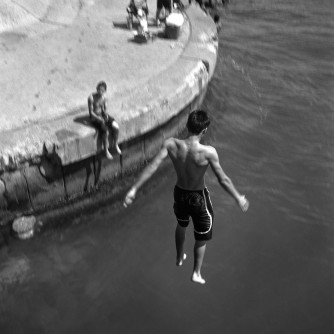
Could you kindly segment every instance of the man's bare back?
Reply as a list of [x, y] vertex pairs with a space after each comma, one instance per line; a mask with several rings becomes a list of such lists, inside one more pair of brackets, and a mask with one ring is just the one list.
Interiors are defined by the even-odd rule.
[[172, 161], [177, 175], [177, 185], [181, 188], [188, 190], [199, 190], [205, 188], [205, 183], [204, 176], [210, 163], [209, 160], [214, 149], [213, 147], [200, 144], [198, 140], [194, 139], [194, 137], [189, 137], [184, 140], [172, 138], [166, 141], [166, 145], [168, 152], [168, 154]]

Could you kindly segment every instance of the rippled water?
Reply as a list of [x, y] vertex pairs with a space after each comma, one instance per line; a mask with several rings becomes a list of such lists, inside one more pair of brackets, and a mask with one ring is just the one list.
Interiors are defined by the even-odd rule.
[[311, 333], [329, 334], [334, 332], [334, 232], [333, 227], [334, 205], [334, 112], [334, 2], [330, 0], [243, 0], [233, 0], [223, 14], [223, 29], [220, 36], [220, 54], [215, 74], [203, 106], [212, 113], [213, 123], [206, 141], [218, 149], [223, 167], [240, 191], [247, 194], [251, 203], [249, 211], [244, 215], [217, 184], [212, 173], [208, 175], [207, 182], [216, 214], [214, 238], [208, 245], [203, 272], [208, 283], [203, 287], [190, 283], [193, 238], [190, 230], [187, 237], [189, 258], [181, 269], [176, 267], [173, 235], [175, 226], [171, 197], [175, 177], [168, 167], [144, 189], [136, 203], [128, 210], [114, 213], [107, 206], [88, 216], [78, 217], [69, 228], [57, 230], [25, 243], [12, 240], [0, 248], [0, 332], [5, 333], [236, 333]]

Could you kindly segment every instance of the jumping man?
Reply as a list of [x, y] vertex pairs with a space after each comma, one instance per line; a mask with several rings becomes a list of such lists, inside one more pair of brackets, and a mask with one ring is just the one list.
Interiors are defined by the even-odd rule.
[[199, 142], [206, 132], [210, 122], [208, 114], [202, 110], [195, 110], [189, 114], [187, 125], [188, 134], [186, 139], [182, 139], [170, 138], [165, 141], [160, 151], [150, 164], [147, 165], [137, 180], [128, 192], [124, 200], [124, 206], [130, 205], [135, 198], [138, 190], [154, 173], [165, 158], [169, 156], [172, 161], [177, 177], [177, 182], [174, 189], [174, 212], [178, 223], [176, 227], [175, 235], [176, 251], [177, 254], [176, 265], [181, 266], [186, 257], [184, 250], [185, 233], [191, 217], [193, 222], [194, 228], [195, 243], [194, 248], [194, 265], [191, 280], [196, 283], [204, 284], [205, 282], [201, 275], [201, 268], [206, 248], [206, 242], [212, 238], [212, 229], [214, 214], [208, 191], [205, 184], [205, 174], [209, 165], [216, 176], [219, 183], [227, 193], [235, 199], [242, 211], [247, 211], [249, 204], [248, 200], [236, 190], [231, 180], [224, 172], [219, 162], [219, 158], [216, 149], [211, 146], [203, 145]]

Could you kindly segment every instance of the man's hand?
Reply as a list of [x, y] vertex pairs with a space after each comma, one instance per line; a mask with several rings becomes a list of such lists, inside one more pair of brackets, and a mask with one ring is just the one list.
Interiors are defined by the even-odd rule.
[[123, 206], [126, 207], [129, 205], [131, 205], [136, 196], [136, 192], [137, 192], [135, 188], [131, 188], [126, 195], [123, 203]]
[[241, 195], [238, 199], [238, 201], [237, 201], [239, 206], [243, 212], [246, 212], [247, 211], [249, 206], [249, 202], [246, 198], [245, 195]]

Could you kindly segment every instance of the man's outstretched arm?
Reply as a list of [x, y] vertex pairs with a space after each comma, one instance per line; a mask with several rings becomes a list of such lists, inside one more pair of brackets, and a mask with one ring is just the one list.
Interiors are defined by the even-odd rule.
[[136, 196], [136, 194], [139, 189], [156, 171], [165, 158], [168, 156], [167, 143], [165, 142], [159, 152], [155, 157], [144, 169], [139, 176], [137, 180], [127, 193], [124, 200], [123, 205], [126, 207], [132, 203]]
[[249, 204], [248, 200], [246, 199], [244, 195], [241, 195], [235, 187], [232, 181], [225, 173], [222, 168], [220, 164], [218, 155], [215, 149], [211, 148], [209, 155], [209, 162], [212, 169], [217, 178], [220, 185], [235, 199], [242, 211], [247, 211]]

